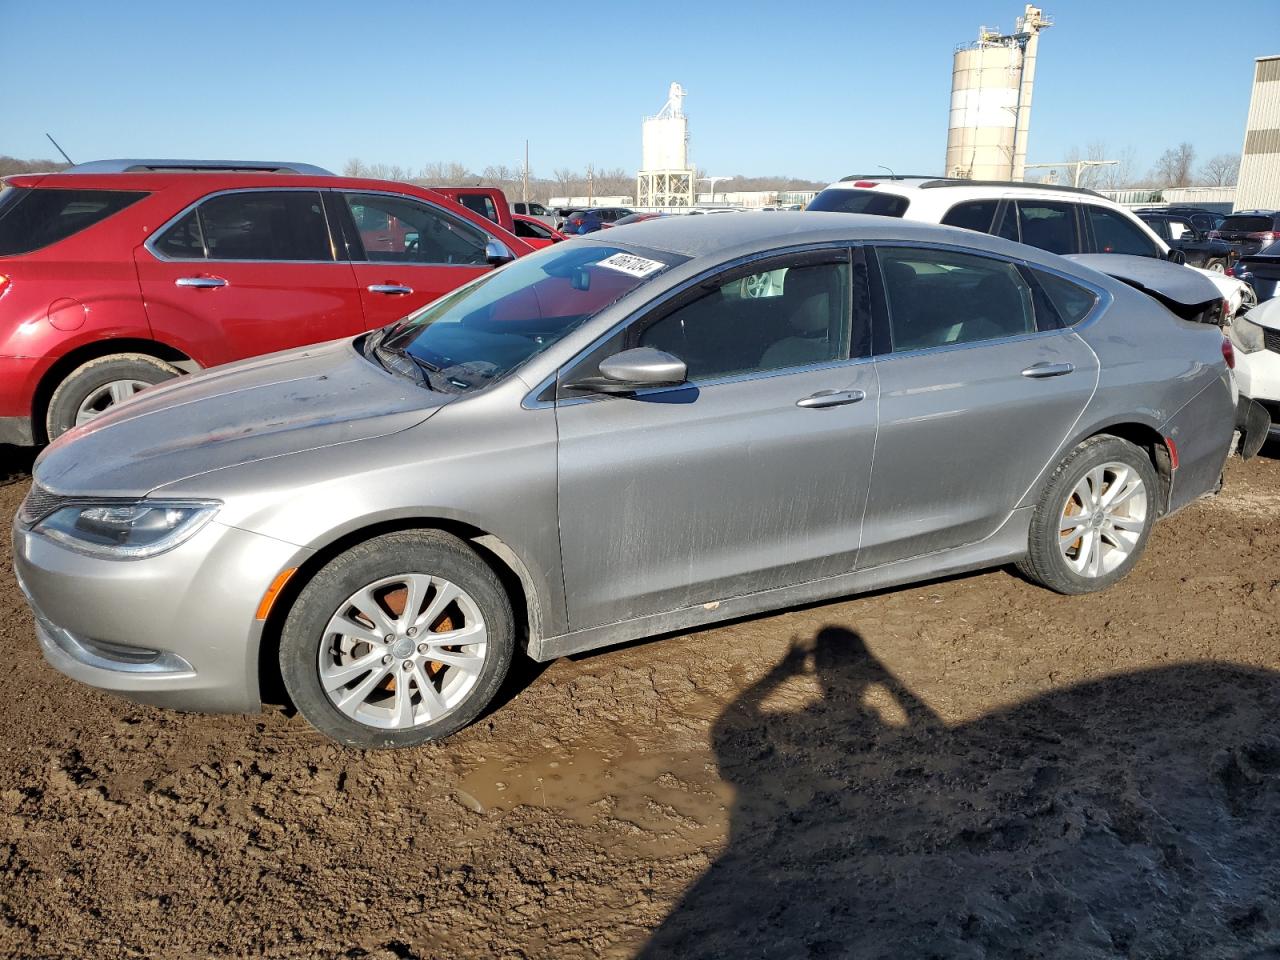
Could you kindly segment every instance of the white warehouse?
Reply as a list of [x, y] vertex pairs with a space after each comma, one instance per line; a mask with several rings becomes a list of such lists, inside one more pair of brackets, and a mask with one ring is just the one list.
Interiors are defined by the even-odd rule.
[[1257, 58], [1252, 93], [1241, 160], [1235, 206], [1236, 210], [1257, 209], [1280, 209], [1280, 55]]

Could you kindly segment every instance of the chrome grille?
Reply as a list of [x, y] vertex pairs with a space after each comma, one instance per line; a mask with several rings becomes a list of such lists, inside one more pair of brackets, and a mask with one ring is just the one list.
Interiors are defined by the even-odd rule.
[[19, 521], [25, 525], [30, 525], [50, 514], [60, 506], [74, 498], [55, 494], [33, 483], [31, 489], [19, 508], [18, 515]]
[[1263, 328], [1264, 336], [1264, 345], [1266, 349], [1275, 352], [1280, 353], [1280, 329]]

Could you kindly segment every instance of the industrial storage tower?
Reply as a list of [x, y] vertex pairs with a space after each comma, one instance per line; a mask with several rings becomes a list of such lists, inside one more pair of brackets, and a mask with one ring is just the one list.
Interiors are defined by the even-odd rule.
[[694, 202], [694, 170], [688, 165], [687, 148], [688, 142], [687, 121], [683, 113], [682, 104], [685, 93], [679, 82], [670, 84], [668, 99], [658, 114], [643, 120], [642, 167], [637, 176], [636, 202], [638, 206], [692, 206]]
[[1040, 9], [1028, 3], [1014, 33], [1007, 36], [982, 26], [978, 41], [957, 46], [954, 58], [952, 94], [945, 169], [948, 176], [981, 180], [1023, 180], [1039, 31], [1053, 25]]
[[1280, 55], [1257, 58], [1255, 68], [1255, 75], [1239, 172], [1235, 204], [1235, 210], [1280, 208]]

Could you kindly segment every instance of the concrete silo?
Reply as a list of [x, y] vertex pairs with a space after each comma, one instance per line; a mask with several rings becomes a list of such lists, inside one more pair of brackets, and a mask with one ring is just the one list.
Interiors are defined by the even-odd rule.
[[1053, 23], [1040, 9], [1028, 4], [1012, 35], [982, 27], [977, 41], [958, 46], [954, 58], [952, 93], [945, 169], [948, 176], [985, 180], [1023, 180], [1039, 32]]
[[644, 119], [642, 131], [642, 167], [637, 176], [637, 192], [636, 201], [638, 206], [692, 206], [694, 201], [694, 172], [688, 163], [688, 143], [687, 120], [683, 112], [684, 90], [678, 82], [670, 85], [668, 99], [657, 115]]

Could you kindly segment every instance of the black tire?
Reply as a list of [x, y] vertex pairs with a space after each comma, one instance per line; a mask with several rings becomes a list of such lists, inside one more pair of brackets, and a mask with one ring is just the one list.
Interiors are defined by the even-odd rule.
[[113, 382], [133, 381], [154, 385], [180, 375], [181, 371], [170, 364], [146, 354], [125, 353], [105, 356], [89, 361], [74, 370], [57, 385], [50, 399], [46, 414], [46, 428], [49, 441], [53, 440], [76, 425], [81, 406], [96, 393]]
[[[279, 661], [283, 682], [295, 706], [317, 730], [343, 745], [363, 749], [405, 748], [446, 737], [471, 723], [497, 694], [511, 664], [515, 643], [513, 614], [509, 598], [494, 571], [466, 543], [441, 531], [405, 531], [380, 536], [351, 548], [322, 567], [303, 588], [289, 612], [281, 634]], [[441, 578], [461, 588], [477, 606], [487, 632], [484, 664], [465, 698], [441, 717], [402, 729], [390, 729], [363, 722], [339, 709], [326, 693], [320, 677], [321, 646], [331, 642], [325, 633], [331, 619], [345, 601], [363, 588], [382, 579], [410, 574], [425, 574]], [[349, 686], [357, 686], [360, 678], [354, 678]]]
[[[1016, 565], [1024, 575], [1047, 588], [1063, 594], [1082, 594], [1105, 589], [1124, 577], [1137, 562], [1145, 548], [1159, 508], [1161, 489], [1154, 465], [1145, 452], [1131, 443], [1113, 436], [1101, 435], [1082, 442], [1057, 465], [1035, 508], [1030, 525], [1028, 555]], [[1077, 487], [1093, 469], [1112, 463], [1125, 465], [1135, 471], [1145, 490], [1145, 520], [1127, 557], [1110, 569], [1092, 575], [1082, 574], [1073, 569], [1060, 544], [1064, 513]], [[1067, 546], [1078, 560], [1085, 539], [1081, 537]], [[1105, 494], [1111, 487], [1105, 484], [1100, 491]], [[1096, 540], [1101, 550], [1105, 540]]]

